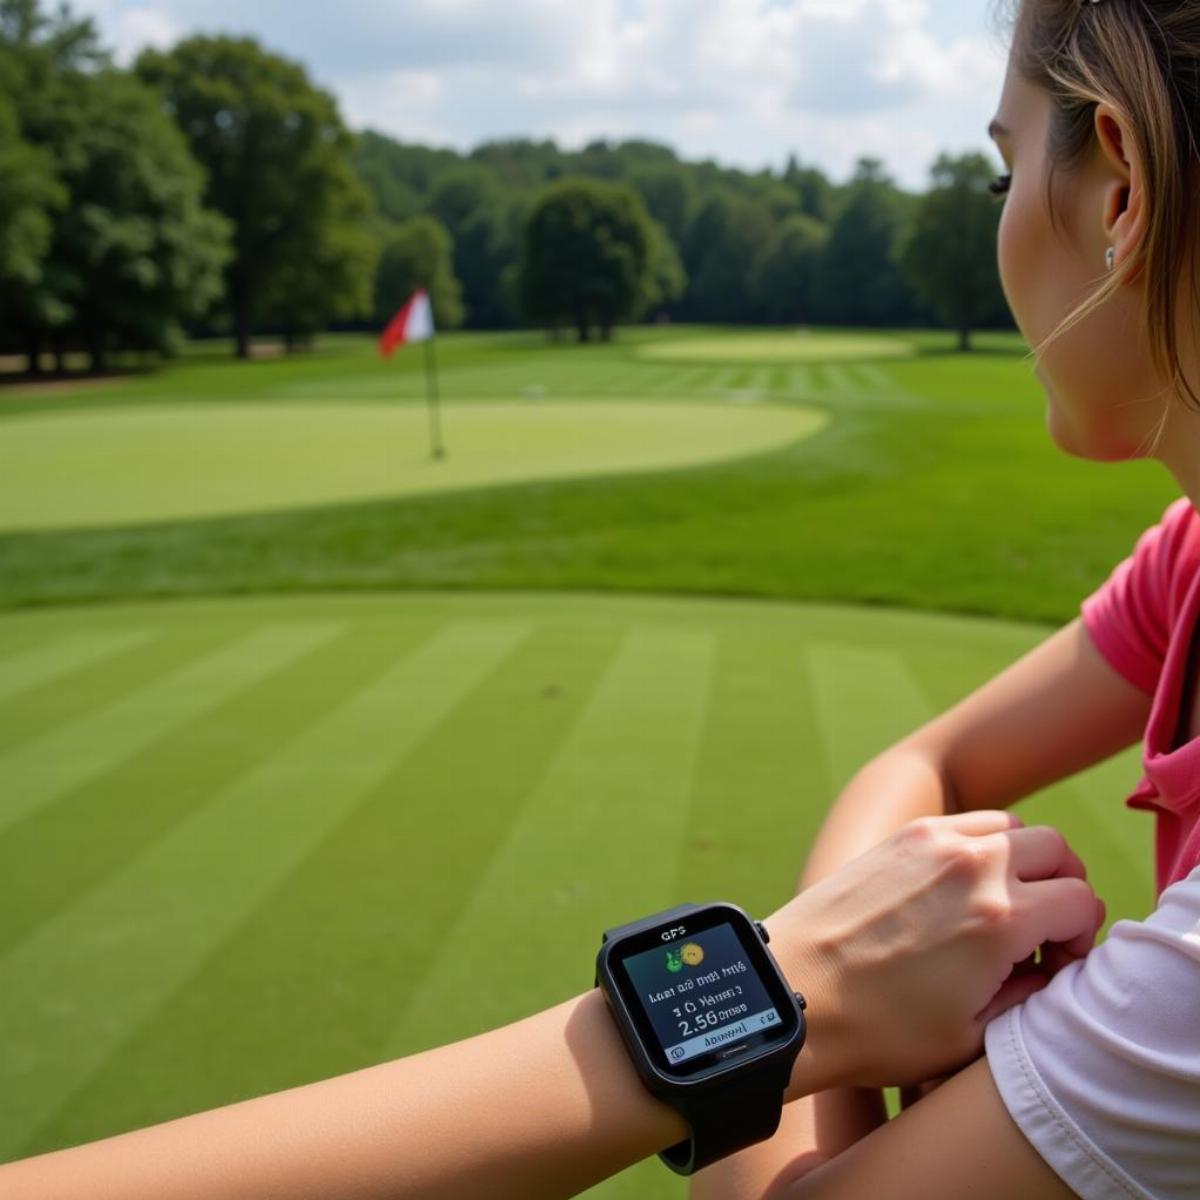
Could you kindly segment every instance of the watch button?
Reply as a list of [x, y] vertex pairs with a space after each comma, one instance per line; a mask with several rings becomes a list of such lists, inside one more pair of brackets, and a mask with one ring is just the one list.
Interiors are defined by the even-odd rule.
[[764, 924], [760, 921], [756, 921], [755, 924], [761, 938], [764, 944], [769, 943], [770, 940], [768, 932]]
[[794, 992], [795, 998], [801, 1010], [806, 1010], [807, 1006], [807, 1002], [804, 996], [799, 992]]

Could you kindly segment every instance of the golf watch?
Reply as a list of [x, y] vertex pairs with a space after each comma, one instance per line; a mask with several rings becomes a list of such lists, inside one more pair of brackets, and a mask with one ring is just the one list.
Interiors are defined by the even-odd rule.
[[605, 932], [597, 960], [595, 977], [640, 1078], [650, 1092], [679, 1112], [690, 1127], [690, 1138], [661, 1152], [659, 1156], [673, 1171], [686, 1176], [720, 1159], [772, 1136], [779, 1126], [785, 1090], [806, 1035], [805, 999], [792, 989], [767, 947], [767, 931], [735, 904], [684, 905]]

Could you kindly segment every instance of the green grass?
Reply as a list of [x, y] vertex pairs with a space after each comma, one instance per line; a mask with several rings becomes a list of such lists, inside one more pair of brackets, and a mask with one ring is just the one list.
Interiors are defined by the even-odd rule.
[[[420, 355], [382, 364], [366, 338], [326, 338], [311, 355], [241, 364], [204, 345], [170, 368], [89, 384], [0, 390], [0, 518], [84, 527], [0, 533], [0, 948], [0, 1161], [344, 1071], [490, 1027], [585, 988], [597, 930], [680, 900], [728, 897], [762, 913], [784, 900], [831, 799], [868, 757], [990, 677], [1067, 619], [1177, 491], [1153, 463], [1103, 467], [1067, 459], [1048, 442], [1041, 394], [1017, 338], [991, 334], [971, 356], [951, 353], [952, 334], [819, 331], [819, 358], [796, 357], [795, 334], [687, 329], [624, 331], [614, 345], [554, 345], [529, 335], [461, 335], [440, 342], [453, 470], [461, 470], [453, 406], [468, 400], [481, 421], [523, 409], [576, 422], [548, 456], [549, 426], [505, 445], [454, 491], [353, 501], [364, 479], [340, 466], [331, 428], [418, 429], [424, 418]], [[1113, 921], [1152, 906], [1151, 821], [1121, 806], [1139, 768], [1133, 752], [1022, 805], [1026, 820], [1057, 823], [1084, 857]], [[239, 506], [323, 501], [308, 508], [182, 520], [165, 503], [185, 468], [132, 441], [167, 418], [186, 428], [190, 449], [212, 466], [195, 485]], [[320, 422], [330, 459], [288, 472], [260, 440], [239, 475], [213, 439], [246, 426], [288, 442], [305, 414]], [[671, 440], [671, 470], [576, 434], [582, 419], [625, 430], [650, 411]], [[56, 484], [21, 439], [32, 429], [55, 454], [81, 433], [97, 475]], [[604, 1200], [682, 1197], [683, 1185], [650, 1162], [597, 1190]], [[781, 412], [793, 433], [817, 411], [828, 421], [815, 436], [762, 446], [734, 440]], [[720, 460], [682, 466], [695, 449], [697, 414], [720, 423]], [[901, 346], [895, 357], [866, 357], [878, 338]]]
[[[966, 356], [950, 352], [951, 334], [905, 333], [917, 353], [900, 359], [832, 363], [737, 365], [646, 361], [641, 352], [666, 342], [679, 354], [712, 345], [714, 331], [638, 329], [609, 346], [552, 345], [532, 335], [469, 335], [447, 338], [441, 350], [443, 395], [496, 402], [609, 398], [613, 404], [751, 400], [825, 411], [832, 421], [817, 437], [772, 451], [697, 468], [598, 478], [552, 480], [272, 514], [104, 529], [0, 534], [0, 606], [201, 594], [416, 588], [621, 590], [833, 600], [1063, 622], [1178, 492], [1157, 463], [1099, 465], [1068, 459], [1049, 442], [1043, 399], [1019, 340], [1002, 334], [979, 338], [980, 351]], [[421, 405], [424, 388], [419, 355], [382, 364], [367, 339], [343, 338], [296, 359], [240, 364], [203, 352], [172, 368], [92, 390], [47, 394], [6, 387], [0, 402], [0, 444], [9, 416], [120, 407], [277, 404], [282, 417], [296, 403]]]
[[0, 530], [114, 526], [458, 490], [504, 483], [675, 468], [774, 449], [811, 435], [828, 423], [828, 415], [791, 406], [659, 403], [620, 404], [586, 400], [471, 403], [457, 398], [441, 407], [440, 424], [452, 452], [448, 457], [432, 458], [428, 417], [420, 406], [354, 402], [206, 404], [97, 408], [9, 418], [0, 425]]
[[660, 340], [643, 346], [640, 356], [646, 360], [708, 363], [731, 362], [755, 365], [766, 363], [843, 362], [857, 363], [868, 359], [901, 357], [913, 352], [913, 346], [902, 337], [866, 336], [847, 334], [826, 335], [805, 330], [783, 332], [777, 331], [758, 334], [719, 333], [707, 338], [672, 338]]
[[[330, 1075], [492, 1027], [587, 988], [598, 930], [685, 899], [733, 898], [762, 914], [784, 901], [829, 800], [865, 759], [1011, 662], [1044, 635], [1039, 626], [820, 606], [624, 597], [430, 596], [416, 595], [189, 601], [10, 613], [0, 620], [0, 1150], [0, 1160], [66, 1145]], [[1027, 820], [1054, 819], [1084, 856], [1113, 921], [1151, 906], [1150, 822], [1120, 805], [1137, 769], [1129, 754], [1023, 805]], [[597, 1190], [597, 1197], [682, 1198], [683, 1183], [650, 1161]]]

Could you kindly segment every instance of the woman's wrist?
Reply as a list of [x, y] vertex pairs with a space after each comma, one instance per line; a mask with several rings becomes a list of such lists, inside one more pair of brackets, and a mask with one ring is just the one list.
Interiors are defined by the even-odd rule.
[[852, 1068], [849, 1056], [853, 1041], [848, 1035], [837, 986], [838, 968], [836, 948], [819, 935], [795, 928], [795, 914], [781, 910], [764, 921], [772, 951], [792, 990], [804, 996], [806, 1004], [805, 1015], [807, 1030], [805, 1043], [795, 1062], [785, 1098], [788, 1102], [845, 1084]]

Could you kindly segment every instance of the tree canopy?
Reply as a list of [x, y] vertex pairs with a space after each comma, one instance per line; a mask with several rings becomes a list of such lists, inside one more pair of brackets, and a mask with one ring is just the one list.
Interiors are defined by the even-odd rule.
[[[263, 49], [253, 39], [199, 36], [186, 39], [168, 51], [144, 51], [134, 67], [139, 77], [157, 89], [207, 175], [206, 202], [226, 216], [233, 228], [233, 252], [227, 271], [227, 290], [238, 354], [246, 357], [255, 324], [269, 314], [304, 322], [368, 309], [373, 256], [357, 247], [352, 228], [363, 225], [371, 204], [350, 160], [351, 139], [332, 96], [312, 84], [304, 67]], [[303, 304], [288, 301], [288, 285], [302, 272], [310, 277]], [[300, 263], [307, 256], [315, 262], [312, 272]], [[343, 261], [338, 251], [355, 250]]]
[[644, 301], [653, 232], [641, 198], [629, 186], [584, 179], [565, 179], [547, 188], [535, 205], [527, 223], [520, 272], [520, 293], [523, 310], [530, 319], [548, 324], [573, 323], [581, 341], [588, 341], [595, 325], [608, 340], [617, 321], [635, 312]]
[[644, 139], [594, 140], [576, 150], [525, 137], [486, 142], [467, 152], [400, 141], [373, 130], [350, 134], [331, 95], [313, 82], [306, 69], [247, 38], [192, 36], [165, 50], [144, 51], [130, 72], [116, 68], [89, 20], [42, 0], [0, 0], [0, 350], [24, 349], [34, 370], [41, 351], [91, 350], [94, 362], [121, 348], [170, 350], [179, 329], [232, 333], [243, 356], [256, 332], [282, 334], [290, 349], [331, 323], [353, 327], [386, 319], [418, 280], [433, 291], [439, 327], [505, 328], [524, 321], [609, 337], [617, 322], [638, 319], [902, 326], [937, 322], [956, 328], [965, 349], [973, 327], [1011, 325], [994, 262], [998, 207], [986, 190], [992, 171], [984, 154], [939, 158], [925, 196], [898, 187], [876, 160], [863, 159], [843, 184], [791, 152], [781, 169], [744, 170], [710, 160], [684, 161], [668, 146]]
[[949, 326], [959, 331], [960, 349], [969, 350], [971, 330], [988, 321], [994, 322], [1005, 306], [996, 268], [996, 245], [999, 210], [988, 188], [995, 174], [986, 158], [978, 153], [956, 157], [940, 155], [931, 172], [932, 188], [921, 201], [904, 254], [905, 266], [918, 292]]
[[76, 21], [64, 10], [48, 18], [32, 0], [3, 0], [0, 14], [0, 82], [16, 92], [0, 92], [0, 149], [15, 169], [1, 172], [0, 196], [7, 195], [12, 215], [0, 228], [0, 246], [15, 238], [20, 250], [6, 256], [9, 282], [0, 299], [0, 314], [9, 330], [19, 331], [34, 369], [43, 343], [59, 351], [81, 345], [99, 368], [115, 348], [169, 350], [185, 320], [201, 315], [220, 294], [220, 273], [226, 257], [228, 233], [224, 220], [202, 207], [203, 179], [178, 130], [160, 108], [155, 96], [135, 79], [108, 66], [89, 23]]
[[454, 275], [452, 241], [446, 229], [432, 216], [418, 216], [393, 228], [387, 236], [379, 259], [375, 289], [375, 320], [378, 325], [385, 325], [417, 288], [425, 288], [430, 294], [436, 327], [440, 329], [456, 328], [462, 324], [464, 313], [460, 286]]

